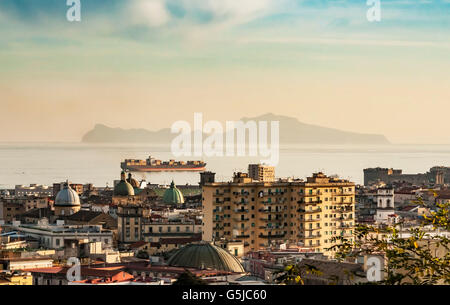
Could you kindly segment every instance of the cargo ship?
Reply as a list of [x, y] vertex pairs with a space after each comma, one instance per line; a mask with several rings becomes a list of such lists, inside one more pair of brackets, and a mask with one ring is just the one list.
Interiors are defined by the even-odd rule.
[[146, 160], [132, 159], [125, 159], [121, 164], [121, 168], [126, 171], [139, 172], [151, 172], [174, 171], [205, 171], [206, 163], [202, 161], [177, 161], [173, 160], [165, 161], [158, 160], [150, 156]]

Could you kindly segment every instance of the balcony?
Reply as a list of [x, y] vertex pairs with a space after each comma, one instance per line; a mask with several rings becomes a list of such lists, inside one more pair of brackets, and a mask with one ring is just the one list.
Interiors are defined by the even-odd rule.
[[243, 226], [245, 227], [239, 226], [233, 226], [233, 229], [236, 230], [241, 231], [245, 231], [249, 229], [251, 228], [248, 226]]
[[275, 193], [272, 193], [269, 195], [280, 196], [285, 194], [285, 192], [273, 192]]
[[249, 218], [247, 217], [243, 217], [245, 218], [234, 218], [232, 219], [236, 222], [244, 222], [249, 220]]
[[316, 200], [309, 201], [308, 199], [308, 201], [304, 200], [298, 200], [297, 203], [302, 204], [310, 205], [314, 205], [324, 202], [320, 199], [316, 199]]
[[281, 210], [270, 210], [267, 212], [272, 213], [281, 214], [284, 212]]
[[319, 238], [323, 235], [319, 234], [311, 235], [298, 234], [297, 236], [300, 238], [305, 239], [314, 239]]
[[286, 227], [280, 223], [274, 223], [273, 225], [269, 227], [270, 226], [265, 226], [259, 229], [265, 230], [263, 231], [268, 231], [284, 229]]
[[307, 214], [318, 213], [322, 211], [322, 209], [321, 208], [317, 208], [312, 210], [307, 210], [299, 208], [297, 211], [298, 212], [302, 214]]
[[262, 234], [258, 235], [259, 238], [276, 239], [279, 238], [283, 238], [285, 236], [284, 232], [283, 234], [270, 234], [266, 235]]
[[265, 200], [267, 201], [262, 201], [263, 204], [276, 204], [276, 202], [274, 201]]
[[322, 220], [319, 218], [313, 218], [311, 219], [303, 219], [303, 222], [318, 222]]
[[306, 202], [304, 202], [306, 205], [311, 204], [313, 205], [318, 204], [324, 202], [320, 199], [315, 200]]
[[237, 237], [235, 238], [248, 238], [251, 236], [247, 234], [240, 234], [235, 236]]
[[233, 211], [236, 213], [247, 213], [250, 211], [247, 209], [234, 209]]
[[340, 234], [341, 237], [353, 237], [354, 235], [350, 233], [346, 233], [344, 234]]
[[345, 219], [341, 217], [335, 217], [330, 219], [332, 221], [344, 221]]
[[341, 208], [331, 210], [331, 212], [336, 213], [344, 213], [353, 212], [353, 207], [349, 206], [351, 207], [339, 207]]
[[315, 193], [314, 192], [310, 193], [298, 192], [298, 194], [304, 197], [311, 197], [320, 195], [320, 193], [319, 192]]
[[354, 203], [354, 201], [349, 202], [345, 201], [340, 200], [342, 201], [335, 200], [336, 205], [337, 204], [346, 205], [344, 204], [349, 205]]
[[[352, 206], [344, 207], [342, 206], [336, 209], [333, 209], [333, 212], [346, 213], [353, 212], [353, 208]], [[349, 203], [351, 203], [350, 201]]]
[[323, 228], [321, 227], [317, 227], [315, 228], [303, 228], [304, 231], [310, 231], [319, 230]]
[[352, 192], [339, 192], [337, 193], [333, 193], [333, 196], [351, 196], [356, 194]]
[[250, 193], [247, 191], [243, 191], [245, 192], [233, 192], [232, 194], [236, 196], [240, 196], [238, 195], [244, 196], [248, 196]]

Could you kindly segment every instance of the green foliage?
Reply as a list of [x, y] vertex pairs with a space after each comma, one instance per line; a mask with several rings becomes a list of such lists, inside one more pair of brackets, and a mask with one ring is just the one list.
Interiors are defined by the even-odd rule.
[[143, 259], [149, 259], [149, 255], [148, 252], [141, 250], [136, 254], [137, 259], [138, 258]]
[[304, 285], [304, 276], [308, 274], [318, 275], [319, 276], [324, 274], [314, 266], [306, 264], [302, 266], [296, 265], [288, 265], [282, 270], [275, 272], [274, 275], [276, 275], [275, 282], [278, 283], [288, 285]]
[[[355, 229], [355, 241], [350, 241], [342, 237], [335, 237], [334, 241], [340, 240], [341, 242], [328, 249], [336, 251], [336, 259], [341, 260], [350, 257], [373, 254], [380, 254], [385, 256], [385, 279], [378, 283], [391, 285], [400, 284], [428, 285], [435, 284], [450, 284], [450, 260], [449, 241], [447, 237], [429, 233], [436, 233], [438, 229], [450, 231], [449, 216], [449, 203], [436, 204], [437, 210], [429, 216], [425, 216], [421, 225], [407, 230], [407, 238], [401, 229], [404, 224], [400, 223], [379, 228], [370, 226], [361, 225]], [[433, 232], [427, 231], [424, 226], [432, 226]], [[423, 200], [419, 197], [417, 203], [424, 206]]]

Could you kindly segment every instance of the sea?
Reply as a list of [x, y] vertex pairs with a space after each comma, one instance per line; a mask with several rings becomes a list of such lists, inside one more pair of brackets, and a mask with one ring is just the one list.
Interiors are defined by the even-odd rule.
[[[248, 164], [260, 162], [261, 157], [203, 157], [175, 158], [168, 147], [148, 144], [97, 144], [75, 143], [0, 143], [0, 189], [10, 189], [18, 185], [41, 184], [47, 185], [68, 180], [74, 183], [92, 183], [97, 187], [112, 186], [114, 180], [120, 179], [120, 163], [124, 158], [144, 159], [151, 155], [158, 159], [165, 160], [173, 159], [182, 160], [202, 160], [207, 162], [206, 170], [216, 172], [216, 181], [229, 181], [235, 171], [246, 172]], [[409, 145], [294, 145], [280, 146], [279, 162], [276, 168], [276, 177], [288, 177], [305, 178], [315, 172], [321, 171], [328, 175], [335, 175], [359, 184], [363, 184], [363, 169], [370, 167], [390, 167], [402, 169], [404, 173], [424, 173], [434, 166], [450, 166], [450, 145]], [[173, 180], [177, 185], [188, 184], [198, 184], [200, 176], [198, 172], [178, 172], [144, 173], [133, 173], [136, 179], [158, 184], [167, 185]]]

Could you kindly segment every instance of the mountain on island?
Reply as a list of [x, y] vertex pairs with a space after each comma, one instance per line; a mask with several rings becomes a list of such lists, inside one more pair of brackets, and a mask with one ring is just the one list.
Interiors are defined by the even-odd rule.
[[[270, 132], [270, 121], [279, 121], [280, 131], [280, 144], [379, 144], [390, 144], [385, 135], [373, 134], [368, 134], [351, 132], [308, 124], [302, 123], [295, 118], [268, 113], [257, 117], [249, 118], [242, 118], [241, 121], [246, 122], [251, 120], [256, 121], [267, 121]], [[144, 129], [132, 129], [112, 128], [98, 123], [94, 128], [85, 134], [82, 139], [82, 142], [89, 143], [143, 143], [170, 144], [177, 134], [172, 134], [170, 128], [166, 128], [156, 131], [152, 131]]]

